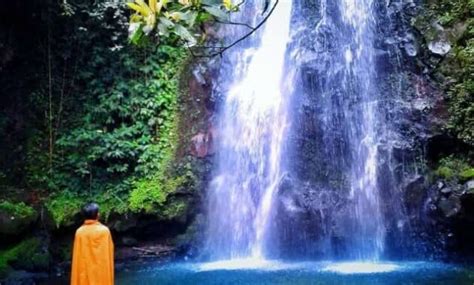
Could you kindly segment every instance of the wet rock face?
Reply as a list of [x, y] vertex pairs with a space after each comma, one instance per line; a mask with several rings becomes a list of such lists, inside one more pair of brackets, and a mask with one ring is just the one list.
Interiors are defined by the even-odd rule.
[[277, 206], [277, 213], [285, 213], [285, 215], [278, 215], [277, 224], [279, 236], [280, 254], [286, 257], [293, 258], [301, 258], [301, 256], [309, 258], [325, 258], [329, 255], [336, 257], [344, 257], [345, 248], [347, 240], [351, 233], [350, 220], [346, 219], [350, 214], [351, 209], [347, 205], [347, 195], [334, 189], [326, 189], [324, 184], [314, 185], [307, 183], [300, 184], [299, 180], [291, 177], [287, 176], [281, 186]]
[[[282, 184], [277, 217], [280, 229], [283, 233], [280, 240], [284, 248], [298, 249], [301, 254], [325, 255], [342, 253], [351, 234], [351, 220], [348, 206], [350, 199], [349, 170], [351, 166], [347, 133], [339, 126], [343, 116], [339, 111], [347, 102], [341, 100], [341, 81], [329, 82], [327, 72], [339, 73], [345, 66], [338, 66], [333, 60], [337, 56], [335, 42], [345, 42], [336, 26], [339, 17], [329, 17], [321, 24], [321, 1], [300, 1], [297, 5], [306, 20], [301, 27], [320, 25], [318, 29], [302, 30], [295, 37], [300, 39], [299, 64], [299, 82], [295, 83], [297, 96], [293, 103], [293, 125], [288, 142], [293, 150], [288, 156], [291, 178]], [[426, 54], [422, 49], [422, 41], [411, 25], [411, 21], [420, 8], [412, 1], [395, 0], [376, 4], [378, 32], [374, 41], [375, 48], [376, 78], [377, 89], [380, 95], [377, 107], [380, 119], [377, 123], [379, 141], [378, 142], [377, 183], [381, 198], [386, 229], [386, 255], [390, 258], [439, 254], [433, 248], [439, 246], [442, 237], [437, 236], [432, 242], [429, 237], [434, 228], [423, 210], [426, 205], [428, 182], [425, 164], [420, 162], [426, 159], [425, 147], [432, 138], [440, 133], [440, 128], [446, 121], [446, 107], [442, 94], [426, 73], [428, 67], [420, 63]], [[448, 215], [459, 214], [459, 199], [454, 197], [439, 200]], [[327, 1], [327, 13], [338, 13], [337, 1]], [[321, 94], [317, 91], [328, 85], [333, 86], [331, 94]], [[448, 48], [438, 44], [436, 51], [442, 53]], [[291, 235], [298, 230], [298, 237]], [[286, 254], [294, 254], [287, 249]]]
[[191, 140], [191, 151], [190, 149], [191, 155], [192, 155], [199, 158], [204, 158], [215, 153], [215, 148], [214, 144], [215, 140], [215, 131], [212, 127], [205, 133], [201, 132], [194, 136]]
[[[466, 261], [472, 258], [474, 251], [474, 247], [471, 242], [474, 237], [474, 207], [474, 194], [470, 192], [468, 183], [462, 183], [455, 181], [438, 180], [424, 188], [427, 189], [422, 200], [424, 206], [419, 208], [419, 215], [414, 217], [413, 223], [424, 229], [424, 233], [423, 237], [426, 243], [430, 243], [435, 246], [436, 250], [442, 251], [444, 256], [448, 258]], [[416, 217], [422, 217], [418, 220]]]

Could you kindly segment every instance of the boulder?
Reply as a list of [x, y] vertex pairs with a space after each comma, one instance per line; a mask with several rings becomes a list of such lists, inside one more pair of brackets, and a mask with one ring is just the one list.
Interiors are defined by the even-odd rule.
[[441, 210], [443, 212], [444, 216], [448, 218], [456, 216], [460, 211], [461, 209], [461, 200], [458, 196], [454, 195], [452, 195], [448, 198], [441, 198], [439, 202], [438, 201], [438, 206]]
[[443, 56], [447, 54], [451, 49], [451, 45], [448, 41], [440, 40], [438, 41], [432, 41], [428, 43], [428, 48], [432, 53]]
[[26, 205], [23, 202], [19, 203], [13, 203], [6, 201], [0, 203], [0, 234], [3, 235], [17, 236], [20, 235], [27, 229], [37, 220], [38, 216], [37, 212], [33, 208]]
[[466, 189], [468, 193], [473, 193], [474, 191], [474, 179], [472, 179], [467, 182], [465, 184]]

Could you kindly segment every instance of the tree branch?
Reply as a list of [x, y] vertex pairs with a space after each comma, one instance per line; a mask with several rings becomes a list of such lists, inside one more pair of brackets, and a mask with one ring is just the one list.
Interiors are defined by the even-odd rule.
[[254, 27], [249, 25], [250, 24], [236, 22], [228, 21], [222, 21], [218, 20], [215, 22], [222, 24], [236, 25], [240, 26], [244, 26], [252, 30], [255, 29]]
[[275, 10], [280, 0], [276, 0], [274, 4], [269, 12], [260, 23], [253, 27], [248, 26], [251, 30], [246, 34], [240, 38], [229, 45], [225, 46], [215, 47], [202, 46], [197, 48], [219, 49], [221, 49], [219, 51], [206, 55], [195, 55], [193, 56], [200, 57], [214, 57], [218, 55], [222, 56], [223, 53], [229, 49], [235, 46], [249, 37], [265, 24], [266, 22], [273, 13]]

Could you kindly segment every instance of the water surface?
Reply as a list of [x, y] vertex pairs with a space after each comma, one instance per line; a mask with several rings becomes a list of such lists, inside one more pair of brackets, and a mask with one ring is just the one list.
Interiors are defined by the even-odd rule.
[[329, 284], [372, 284], [376, 285], [407, 284], [414, 285], [423, 284], [449, 284], [470, 285], [474, 284], [474, 269], [470, 268], [440, 263], [420, 262], [386, 262], [373, 264], [369, 263], [302, 262], [289, 263], [274, 261], [241, 260], [234, 262], [193, 263], [174, 263], [162, 265], [150, 264], [146, 266], [141, 265], [136, 267], [132, 267], [118, 273], [116, 284], [209, 284], [299, 284], [316, 284], [320, 285]]

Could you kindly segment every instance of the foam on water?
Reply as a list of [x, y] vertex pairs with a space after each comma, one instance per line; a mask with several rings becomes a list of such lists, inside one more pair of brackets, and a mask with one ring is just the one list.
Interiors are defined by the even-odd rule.
[[300, 271], [311, 272], [332, 273], [345, 275], [346, 274], [369, 274], [386, 273], [400, 271], [410, 271], [419, 270], [425, 268], [431, 269], [438, 268], [447, 268], [451, 266], [447, 264], [420, 261], [416, 262], [398, 262], [384, 261], [380, 262], [360, 261], [346, 261], [340, 262], [326, 261], [312, 262], [314, 261], [298, 262], [290, 262], [279, 260], [270, 260], [251, 258], [237, 259], [216, 261], [212, 262], [189, 264], [183, 266], [193, 271], [201, 272], [222, 271], [287, 271]]
[[[291, 268], [291, 264], [280, 262], [280, 261], [260, 259], [254, 258], [246, 258], [244, 259], [238, 259], [226, 260], [204, 263], [198, 265], [197, 267], [198, 271], [204, 271], [227, 270], [279, 270]], [[294, 268], [297, 264], [292, 264]]]
[[323, 269], [323, 271], [327, 271], [332, 272], [343, 274], [362, 274], [379, 273], [395, 271], [401, 269], [401, 265], [393, 263], [383, 263], [361, 262], [345, 262], [341, 263], [335, 263], [328, 266]]

